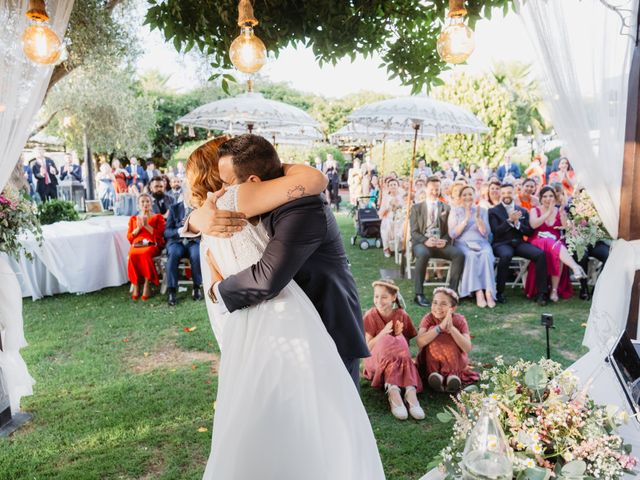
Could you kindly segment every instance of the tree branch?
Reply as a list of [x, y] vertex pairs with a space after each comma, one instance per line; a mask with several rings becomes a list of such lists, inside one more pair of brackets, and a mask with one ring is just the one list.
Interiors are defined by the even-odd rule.
[[119, 4], [123, 2], [123, 0], [109, 0], [106, 5], [105, 10], [109, 13], [111, 13], [115, 7]]
[[62, 112], [63, 111], [68, 110], [68, 108], [62, 108], [60, 109], [55, 111], [43, 122], [37, 125], [34, 129], [29, 136], [29, 138], [30, 138], [38, 133], [48, 126], [58, 113]]

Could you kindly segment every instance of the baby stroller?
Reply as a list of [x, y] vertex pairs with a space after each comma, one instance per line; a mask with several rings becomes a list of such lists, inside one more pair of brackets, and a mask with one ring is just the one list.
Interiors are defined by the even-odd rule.
[[371, 198], [367, 196], [357, 198], [356, 215], [356, 234], [351, 237], [351, 244], [355, 245], [359, 235], [361, 238], [359, 245], [360, 249], [365, 250], [372, 246], [372, 241], [376, 248], [381, 248], [382, 244], [381, 235], [381, 221], [375, 208], [366, 206]]

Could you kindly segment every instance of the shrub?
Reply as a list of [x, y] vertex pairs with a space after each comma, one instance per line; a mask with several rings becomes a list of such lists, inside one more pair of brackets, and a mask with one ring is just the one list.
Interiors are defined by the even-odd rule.
[[40, 219], [40, 223], [43, 225], [51, 224], [62, 221], [75, 221], [79, 220], [79, 215], [75, 208], [75, 204], [71, 202], [63, 200], [51, 200], [40, 205], [38, 209], [38, 214]]

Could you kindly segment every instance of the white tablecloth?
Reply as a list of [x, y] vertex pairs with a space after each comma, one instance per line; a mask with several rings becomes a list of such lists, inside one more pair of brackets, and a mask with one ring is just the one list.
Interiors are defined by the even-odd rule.
[[33, 254], [35, 260], [31, 261], [22, 256], [19, 261], [8, 259], [11, 266], [17, 275], [23, 297], [31, 296], [34, 300], [59, 293], [85, 293], [99, 290], [103, 288], [122, 285], [127, 282], [127, 255], [130, 246], [126, 236], [129, 217], [119, 216], [102, 216], [76, 222], [61, 222], [43, 226], [44, 243], [39, 247], [33, 238], [25, 237], [22, 242]]

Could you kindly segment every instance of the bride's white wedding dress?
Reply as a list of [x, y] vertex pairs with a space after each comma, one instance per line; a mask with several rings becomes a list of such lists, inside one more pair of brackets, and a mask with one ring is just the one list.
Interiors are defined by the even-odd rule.
[[[312, 303], [293, 280], [275, 299], [215, 319], [209, 304], [210, 320], [222, 352], [213, 429], [212, 449], [204, 476], [208, 480], [384, 480], [384, 473], [370, 423], [352, 379], [348, 374], [335, 346]], [[269, 239], [261, 223], [256, 226], [250, 225], [227, 240], [203, 235], [201, 243], [204, 286], [207, 292], [211, 284], [210, 271], [204, 254], [210, 249], [224, 277], [237, 273], [259, 261]], [[232, 186], [217, 202], [219, 209], [236, 210], [237, 186]]]

